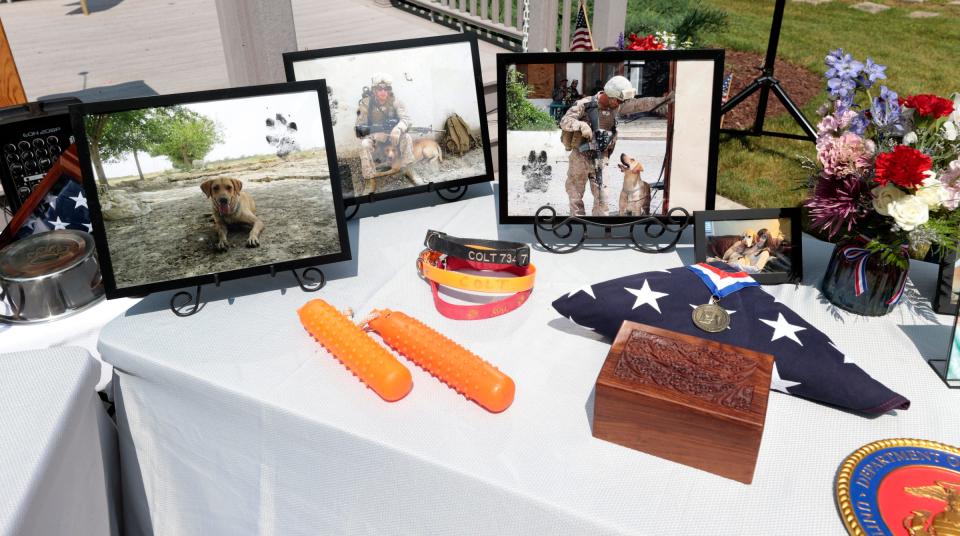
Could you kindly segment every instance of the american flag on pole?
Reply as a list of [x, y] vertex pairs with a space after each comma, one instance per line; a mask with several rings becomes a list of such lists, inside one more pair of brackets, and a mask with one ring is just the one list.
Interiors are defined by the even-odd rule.
[[587, 23], [586, 11], [583, 0], [580, 0], [577, 18], [574, 32], [571, 39], [570, 52], [581, 51], [593, 51], [594, 47], [589, 27]]

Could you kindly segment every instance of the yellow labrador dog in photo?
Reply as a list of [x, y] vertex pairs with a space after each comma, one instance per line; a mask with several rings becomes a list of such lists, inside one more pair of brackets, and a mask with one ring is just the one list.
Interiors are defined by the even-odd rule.
[[619, 216], [629, 215], [636, 216], [649, 214], [651, 201], [651, 188], [646, 182], [642, 180], [641, 175], [644, 169], [640, 162], [622, 152], [618, 167], [624, 174], [623, 185], [619, 200]]
[[264, 227], [263, 222], [255, 215], [255, 203], [252, 197], [246, 192], [242, 191], [243, 185], [241, 181], [237, 179], [223, 177], [204, 181], [200, 186], [205, 195], [212, 201], [214, 223], [219, 240], [215, 247], [222, 252], [228, 249], [227, 233], [229, 224], [246, 224], [252, 226], [246, 243], [247, 247], [259, 247], [259, 237]]

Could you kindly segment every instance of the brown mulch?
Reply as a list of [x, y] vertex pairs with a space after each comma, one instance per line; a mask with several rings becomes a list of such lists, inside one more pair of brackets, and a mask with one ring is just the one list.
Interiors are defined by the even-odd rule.
[[[774, 68], [774, 77], [778, 79], [789, 97], [801, 108], [817, 96], [825, 85], [821, 76], [797, 65], [777, 59]], [[732, 97], [752, 82], [760, 73], [758, 67], [763, 65], [764, 55], [750, 52], [737, 51], [727, 49], [725, 55], [724, 75], [733, 74], [729, 96]], [[754, 121], [759, 94], [757, 92], [723, 116], [723, 128], [740, 129], [750, 128]], [[766, 119], [788, 113], [771, 91], [768, 101]]]

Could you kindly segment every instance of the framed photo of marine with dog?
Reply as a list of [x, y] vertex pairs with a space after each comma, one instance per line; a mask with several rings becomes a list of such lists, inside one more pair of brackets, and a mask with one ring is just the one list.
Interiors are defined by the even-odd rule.
[[84, 182], [85, 202], [89, 208], [107, 298], [123, 297], [350, 259], [340, 184], [337, 180], [337, 164], [325, 83], [321, 80], [179, 94], [75, 105], [70, 110]]
[[477, 39], [472, 32], [452, 35], [285, 53], [283, 57], [288, 81], [326, 79], [333, 118], [341, 186], [347, 206], [433, 190], [463, 192], [467, 185], [494, 180], [482, 84]]
[[724, 50], [687, 50], [501, 54], [497, 55], [500, 224], [533, 224], [539, 207], [550, 206], [558, 217], [575, 216], [598, 222], [621, 223], [652, 216], [662, 221], [670, 220], [670, 209], [681, 207], [690, 212], [714, 208]]

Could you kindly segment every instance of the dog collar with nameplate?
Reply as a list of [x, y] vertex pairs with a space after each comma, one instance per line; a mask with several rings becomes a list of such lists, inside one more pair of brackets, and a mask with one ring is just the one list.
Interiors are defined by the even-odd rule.
[[467, 239], [452, 236], [442, 232], [432, 230], [428, 230], [423, 244], [429, 249], [454, 257], [473, 261], [498, 264], [510, 264], [518, 266], [527, 266], [530, 261], [530, 248], [527, 244], [497, 240]]
[[[495, 293], [502, 294], [522, 292], [533, 288], [536, 271], [535, 266], [531, 264], [521, 267], [510, 264], [484, 263], [445, 255], [437, 251], [425, 250], [417, 260], [417, 269], [423, 277], [438, 284], [457, 289], [483, 293]], [[454, 271], [460, 269], [508, 272], [518, 277], [489, 277]]]

